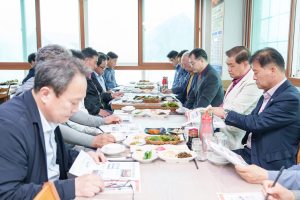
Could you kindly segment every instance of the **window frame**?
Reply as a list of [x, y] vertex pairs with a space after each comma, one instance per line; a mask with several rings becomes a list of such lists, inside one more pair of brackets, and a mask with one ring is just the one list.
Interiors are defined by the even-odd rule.
[[[143, 29], [142, 25], [143, 21], [143, 0], [138, 0], [138, 66], [116, 66], [115, 69], [118, 70], [174, 70], [174, 66], [169, 63], [151, 63], [143, 62]], [[202, 18], [202, 10], [203, 0], [195, 0], [195, 22], [194, 27], [195, 25], [194, 40], [195, 42], [194, 47], [196, 48], [202, 45], [202, 20], [200, 21], [200, 13]], [[80, 41], [79, 41], [81, 49], [86, 47], [85, 39], [86, 41], [85, 26], [85, 17], [84, 19], [85, 13], [84, 0], [78, 0], [79, 8], [79, 13]], [[28, 62], [0, 62], [0, 70], [29, 70], [31, 67]], [[37, 49], [41, 48], [41, 30], [40, 7], [40, 0], [35, 0], [36, 6], [36, 27], [37, 45]]]
[[[296, 0], [289, 0], [291, 1], [290, 14], [289, 34], [288, 45], [288, 49], [286, 67], [286, 76], [291, 83], [296, 87], [300, 87], [300, 78], [297, 78], [291, 77], [291, 73], [293, 50], [294, 37], [295, 25], [295, 18]], [[246, 0], [247, 11], [246, 16], [246, 23], [247, 25], [245, 33], [245, 40], [244, 44], [249, 50], [251, 46], [251, 33], [252, 19], [252, 15], [251, 17], [253, 6], [253, 1], [255, 0]]]

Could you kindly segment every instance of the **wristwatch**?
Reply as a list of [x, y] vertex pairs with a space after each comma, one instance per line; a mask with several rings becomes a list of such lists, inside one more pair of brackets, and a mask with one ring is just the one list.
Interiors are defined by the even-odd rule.
[[227, 116], [227, 114], [232, 110], [227, 109], [226, 108], [223, 112], [223, 116], [225, 120]]

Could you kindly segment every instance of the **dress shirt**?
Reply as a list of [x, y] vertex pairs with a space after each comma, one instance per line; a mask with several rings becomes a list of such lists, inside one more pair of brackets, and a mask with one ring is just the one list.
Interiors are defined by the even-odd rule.
[[207, 64], [207, 65], [201, 73], [200, 71], [199, 80], [198, 78], [198, 83], [197, 83], [199, 86], [201, 79], [201, 78], [209, 64]]
[[112, 89], [119, 86], [118, 85], [116, 82], [115, 76], [115, 72], [114, 69], [106, 68], [106, 70], [104, 72], [103, 76], [105, 80], [105, 83], [107, 91]]
[[181, 68], [180, 64], [176, 64], [178, 65], [174, 66], [175, 70], [174, 80], [172, 86], [172, 87], [176, 87], [178, 81], [178, 77], [180, 72], [180, 68]]
[[95, 72], [93, 72], [95, 75], [98, 81], [101, 86], [104, 93], [106, 92], [106, 88], [104, 80], [102, 75], [99, 75]]
[[[264, 91], [263, 94], [264, 98], [263, 103], [259, 111], [259, 113], [263, 112], [263, 110], [268, 102], [269, 100], [275, 92], [287, 79], [286, 77], [284, 80], [283, 80], [272, 88], [267, 91]], [[247, 146], [250, 150], [251, 148], [251, 144], [252, 132], [251, 132], [248, 137], [247, 142]]]
[[188, 96], [191, 84], [194, 76], [194, 72], [190, 72], [191, 75], [189, 81], [187, 88], [187, 94], [186, 99], [188, 99]]
[[44, 135], [47, 160], [47, 169], [48, 181], [52, 181], [59, 180], [60, 173], [58, 164], [56, 164], [57, 156], [57, 144], [56, 144], [54, 131], [58, 125], [47, 121], [43, 115], [39, 109], [39, 111]]
[[227, 96], [232, 89], [247, 75], [245, 74], [249, 74], [247, 73], [252, 69], [250, 68], [244, 75], [237, 79], [233, 79], [232, 83], [233, 81], [233, 83], [228, 92], [227, 91], [225, 98], [224, 96], [224, 100], [223, 103], [218, 107], [223, 107], [223, 105]]

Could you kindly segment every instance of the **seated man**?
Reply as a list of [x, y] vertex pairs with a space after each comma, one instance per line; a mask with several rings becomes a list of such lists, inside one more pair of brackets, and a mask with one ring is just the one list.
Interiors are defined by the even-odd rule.
[[109, 52], [107, 53], [108, 59], [107, 64], [107, 68], [104, 73], [103, 75], [105, 82], [106, 86], [106, 90], [109, 91], [116, 87], [118, 87], [118, 84], [116, 83], [115, 74], [114, 68], [115, 68], [117, 62], [118, 56], [118, 55], [113, 52]]
[[[36, 68], [34, 89], [26, 91], [22, 96], [13, 98], [0, 106], [0, 149], [1, 153], [0, 160], [1, 165], [0, 170], [0, 199], [33, 199], [41, 190], [44, 183], [48, 181], [53, 181], [61, 199], [73, 199], [76, 197], [92, 197], [101, 190], [104, 191], [104, 184], [102, 178], [96, 175], [86, 175], [72, 179], [68, 179], [67, 173], [79, 152], [66, 148], [60, 130], [57, 124], [66, 122], [72, 114], [78, 111], [78, 105], [86, 93], [86, 78], [88, 72], [81, 62], [73, 58], [50, 60], [39, 63]], [[99, 161], [105, 162], [107, 161], [103, 154], [92, 152], [87, 152], [99, 165]]]
[[169, 60], [169, 62], [173, 65], [174, 65], [175, 71], [174, 80], [173, 79], [172, 89], [174, 86], [175, 88], [177, 84], [179, 79], [179, 74], [181, 70], [182, 69], [178, 60], [178, 52], [173, 50], [169, 52], [167, 56]]
[[188, 99], [185, 105], [185, 107], [189, 109], [193, 109], [201, 107], [206, 107], [210, 105], [214, 107], [222, 104], [224, 98], [223, 85], [220, 76], [216, 70], [212, 66], [207, 63], [207, 55], [204, 50], [200, 48], [196, 48], [190, 52], [189, 57], [190, 63], [194, 72], [200, 74], [195, 74], [196, 81], [193, 89], [189, 95]]
[[[233, 79], [232, 83], [228, 88], [223, 103], [219, 106], [225, 109], [233, 110], [238, 113], [247, 115], [251, 113], [256, 106], [258, 100], [262, 94], [262, 90], [258, 89], [253, 78], [254, 74], [248, 62], [251, 55], [249, 51], [246, 47], [242, 46], [238, 46], [231, 49], [226, 52], [227, 57], [226, 62], [228, 66], [228, 72]], [[235, 127], [231, 126], [226, 126], [226, 128], [221, 128], [219, 132], [223, 132], [228, 138], [229, 149], [236, 149], [240, 148], [242, 139], [245, 135], [245, 131]]]
[[183, 104], [187, 101], [189, 93], [192, 91], [194, 84], [196, 79], [194, 78], [195, 76], [190, 64], [189, 65], [189, 61], [188, 57], [189, 53], [187, 50], [182, 56], [182, 60], [180, 56], [181, 65], [186, 73], [181, 73], [183, 74], [179, 75], [181, 77], [177, 86], [172, 88], [173, 89], [164, 89], [163, 92], [165, 94], [173, 93], [177, 95], [177, 99], [181, 101], [182, 105]]
[[31, 66], [32, 67], [29, 71], [29, 72], [25, 78], [24, 78], [22, 82], [23, 84], [29, 79], [33, 77], [34, 77], [35, 73], [35, 68], [36, 64], [35, 60], [36, 56], [36, 53], [31, 53], [28, 57], [28, 62]]
[[227, 125], [233, 126], [241, 129], [247, 131], [241, 143], [248, 145], [241, 149], [234, 150], [234, 152], [242, 156], [248, 164], [254, 164], [268, 170], [278, 170], [283, 166], [289, 168], [296, 163], [296, 155], [298, 150], [300, 138], [299, 130], [300, 126], [299, 122], [300, 118], [300, 92], [290, 82], [285, 76], [285, 66], [284, 59], [278, 51], [272, 48], [265, 48], [256, 52], [250, 59], [250, 64], [253, 63], [254, 79], [258, 88], [264, 90], [263, 94], [259, 100], [255, 109], [248, 115], [240, 114], [234, 111], [226, 110], [223, 108], [213, 108], [214, 115], [224, 118]]
[[[104, 118], [110, 116], [112, 113], [112, 111], [108, 110], [108, 105], [103, 101], [101, 97], [101, 93], [97, 88], [90, 74], [90, 76], [87, 79], [87, 83], [88, 85], [86, 93], [86, 96], [84, 100], [85, 106], [89, 113], [90, 114], [95, 116], [99, 116]], [[84, 54], [85, 58], [85, 64], [90, 67], [91, 71], [93, 71], [98, 67], [97, 65], [98, 59], [98, 55], [97, 51], [89, 47], [82, 49], [82, 53]]]
[[263, 180], [263, 187], [262, 192], [265, 197], [269, 194], [268, 200], [269, 199], [288, 200], [300, 200], [300, 191], [298, 190], [289, 190], [283, 187], [278, 183], [277, 182], [273, 188], [274, 181], [265, 180], [264, 182]]
[[[55, 44], [51, 45], [48, 45], [44, 47], [39, 49], [36, 55], [35, 61], [36, 65], [38, 62], [52, 59], [65, 58], [70, 57], [72, 56], [70, 52], [66, 49], [65, 48]], [[34, 85], [34, 73], [32, 73], [33, 75], [33, 77], [29, 78], [21, 87], [19, 87], [15, 94], [15, 96], [17, 96], [22, 95], [25, 91], [30, 90], [32, 89]]]
[[[255, 184], [262, 184], [264, 180], [268, 180], [275, 181], [276, 178], [279, 172], [279, 171], [270, 170], [266, 170], [258, 166], [254, 165], [244, 166], [240, 166], [236, 165], [235, 167], [237, 172], [241, 175], [241, 177], [245, 179], [247, 182]], [[286, 169], [284, 169], [279, 179], [278, 178], [278, 183], [279, 183], [286, 188], [292, 190], [300, 190], [300, 178], [299, 180], [300, 172], [300, 164], [298, 164]]]
[[118, 92], [112, 93], [110, 92], [106, 93], [105, 82], [102, 76], [105, 71], [106, 67], [107, 56], [104, 54], [99, 54], [97, 65], [97, 67], [93, 70], [95, 71], [91, 74], [91, 78], [93, 82], [96, 86], [98, 91], [100, 92], [102, 101], [105, 102], [105, 107], [109, 110], [111, 110], [111, 105], [110, 107], [109, 102], [113, 99], [117, 98], [125, 92]]

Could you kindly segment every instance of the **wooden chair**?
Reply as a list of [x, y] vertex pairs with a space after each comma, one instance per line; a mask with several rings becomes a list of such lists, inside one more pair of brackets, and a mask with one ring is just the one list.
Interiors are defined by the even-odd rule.
[[300, 144], [299, 142], [299, 146], [296, 158], [296, 163], [298, 164], [300, 161]]
[[3, 102], [6, 102], [9, 98], [9, 93], [10, 85], [6, 88], [0, 88], [0, 99], [3, 98]]
[[57, 191], [55, 186], [53, 182], [47, 182], [43, 185], [42, 189], [37, 195], [34, 199], [35, 200], [60, 200], [60, 198]]

